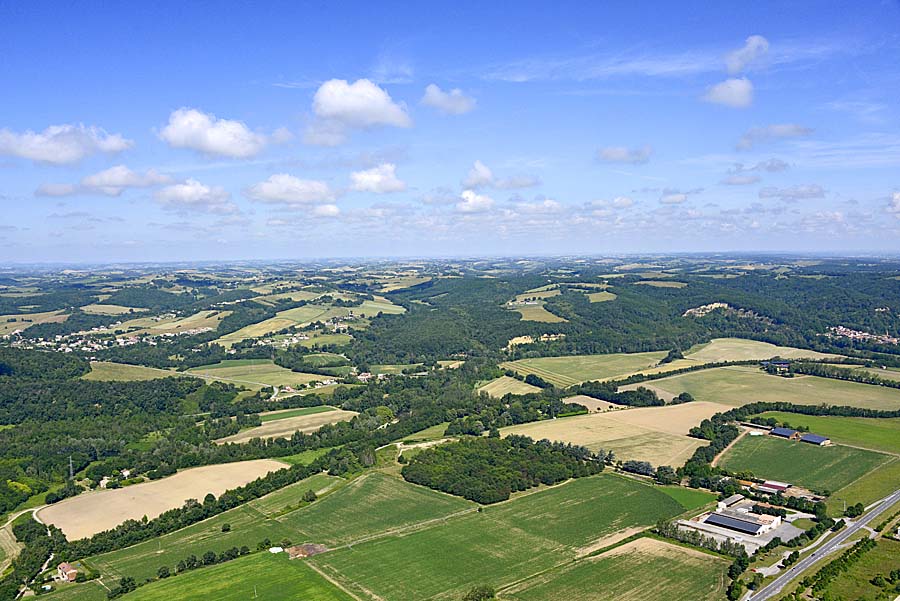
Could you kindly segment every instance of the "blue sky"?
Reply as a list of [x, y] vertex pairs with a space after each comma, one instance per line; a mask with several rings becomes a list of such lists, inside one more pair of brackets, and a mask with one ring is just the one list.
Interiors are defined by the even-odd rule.
[[514, 3], [152, 3], [25, 3], [0, 0], [0, 204], [0, 258], [6, 261], [204, 260], [213, 259], [757, 250], [838, 251], [898, 251], [900, 247], [900, 8], [897, 1], [846, 3]]

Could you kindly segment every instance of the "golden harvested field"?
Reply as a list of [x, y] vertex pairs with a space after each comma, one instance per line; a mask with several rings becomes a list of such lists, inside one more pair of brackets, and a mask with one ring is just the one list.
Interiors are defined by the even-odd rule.
[[254, 438], [289, 438], [295, 431], [308, 432], [315, 431], [324, 425], [352, 419], [358, 413], [351, 411], [337, 410], [286, 418], [265, 422], [261, 425], [215, 441], [221, 444], [232, 442], [239, 443], [248, 441]]
[[527, 305], [510, 308], [520, 313], [522, 321], [533, 321], [549, 323], [553, 323], [566, 322], [567, 320], [550, 312], [541, 304]]
[[549, 439], [585, 446], [595, 451], [599, 449], [612, 450], [618, 458], [648, 461], [655, 466], [663, 465], [680, 466], [691, 456], [696, 448], [704, 446], [709, 442], [686, 436], [687, 432], [703, 420], [722, 410], [721, 406], [715, 403], [692, 402], [683, 404], [659, 407], [635, 408], [547, 420], [503, 428], [500, 435], [516, 434], [525, 435], [535, 439]]
[[517, 395], [535, 393], [540, 392], [540, 388], [525, 383], [515, 378], [507, 376], [502, 376], [478, 388], [477, 392], [483, 392], [495, 398], [500, 398], [507, 394], [513, 394]]
[[140, 308], [135, 308], [111, 304], [99, 304], [82, 305], [81, 310], [86, 313], [101, 315], [109, 315], [113, 316], [134, 313], [140, 313], [146, 311], [146, 309]]
[[200, 467], [184, 470], [164, 479], [134, 485], [118, 489], [85, 493], [46, 507], [38, 511], [37, 515], [42, 522], [55, 525], [61, 529], [70, 540], [77, 540], [114, 527], [128, 519], [140, 519], [145, 515], [151, 519], [170, 509], [181, 506], [187, 499], [202, 500], [208, 492], [217, 496], [227, 490], [244, 485], [270, 472], [286, 468], [285, 464], [274, 460], [262, 459]]
[[526, 300], [543, 299], [558, 296], [561, 292], [558, 287], [551, 288], [543, 287], [543, 288], [531, 290], [524, 293], [520, 294], [515, 297], [515, 302], [522, 302]]
[[576, 395], [563, 399], [566, 403], [576, 403], [586, 407], [591, 413], [596, 413], [611, 410], [622, 409], [622, 406], [585, 395]]
[[60, 311], [51, 311], [50, 312], [23, 314], [13, 314], [0, 316], [0, 336], [9, 334], [15, 331], [23, 330], [33, 325], [45, 323], [60, 323], [68, 319], [68, 314], [64, 314]]
[[84, 375], [81, 379], [104, 381], [138, 381], [149, 380], [167, 377], [186, 377], [191, 374], [141, 366], [109, 362], [99, 362], [93, 361], [91, 365], [91, 371]]
[[605, 302], [615, 300], [617, 297], [617, 295], [613, 293], [604, 290], [604, 291], [589, 293], [586, 295], [591, 303], [600, 302]]
[[295, 372], [275, 364], [269, 359], [246, 359], [244, 360], [226, 360], [217, 364], [192, 368], [185, 373], [191, 375], [245, 385], [249, 388], [259, 389], [264, 386], [294, 386], [315, 381], [328, 380], [328, 376]]
[[707, 344], [698, 346], [691, 349], [685, 354], [685, 358], [701, 363], [706, 363], [723, 361], [758, 360], [770, 359], [777, 356], [786, 359], [796, 359], [800, 358], [819, 359], [838, 358], [838, 355], [824, 353], [792, 347], [779, 346], [764, 342], [735, 338], [720, 338], [713, 340]]
[[655, 366], [667, 353], [662, 351], [641, 353], [625, 353], [598, 355], [582, 355], [525, 359], [509, 362], [501, 363], [500, 367], [512, 370], [523, 375], [533, 373], [550, 383], [557, 386], [566, 387], [587, 381], [619, 378]]

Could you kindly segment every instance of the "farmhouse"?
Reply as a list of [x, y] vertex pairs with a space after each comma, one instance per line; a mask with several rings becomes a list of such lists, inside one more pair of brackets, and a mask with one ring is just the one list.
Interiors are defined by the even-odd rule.
[[76, 568], [67, 562], [64, 562], [58, 565], [58, 579], [68, 582], [75, 582], [78, 573]]
[[831, 440], [827, 437], [815, 434], [809, 433], [805, 433], [800, 437], [800, 441], [821, 446], [827, 446], [831, 444]]
[[770, 430], [770, 435], [779, 437], [787, 439], [795, 439], [799, 437], [799, 433], [795, 430], [789, 428], [779, 427], [775, 427]]

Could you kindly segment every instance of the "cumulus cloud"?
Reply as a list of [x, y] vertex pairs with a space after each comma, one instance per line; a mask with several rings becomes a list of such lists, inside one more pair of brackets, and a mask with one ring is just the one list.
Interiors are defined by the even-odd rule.
[[118, 134], [110, 134], [97, 127], [80, 124], [51, 125], [41, 132], [29, 130], [19, 133], [6, 129], [0, 129], [0, 154], [20, 157], [41, 163], [58, 164], [71, 164], [97, 153], [118, 153], [132, 146], [133, 142]]
[[496, 178], [491, 169], [479, 160], [476, 160], [466, 177], [461, 183], [464, 188], [474, 189], [486, 187], [491, 187], [510, 190], [527, 188], [536, 186], [541, 184], [540, 178], [528, 175], [516, 175], [505, 178]]
[[769, 43], [767, 39], [759, 35], [752, 35], [747, 38], [743, 47], [730, 53], [726, 57], [726, 64], [728, 72], [732, 74], [740, 73], [750, 66], [760, 61], [768, 53], [769, 47]]
[[[159, 134], [161, 138], [174, 148], [188, 148], [205, 154], [235, 158], [248, 158], [257, 155], [267, 144], [267, 136], [252, 131], [241, 121], [221, 119], [193, 108], [180, 108], [170, 114], [169, 121]], [[283, 132], [278, 134], [279, 140], [284, 137]]]
[[519, 212], [529, 214], [553, 214], [561, 212], [563, 208], [562, 204], [555, 200], [549, 199], [546, 199], [533, 202], [524, 202], [516, 204], [516, 210]]
[[767, 160], [758, 162], [754, 166], [750, 168], [752, 170], [770, 172], [781, 172], [787, 170], [790, 166], [788, 163], [780, 159], [772, 158]]
[[797, 185], [784, 188], [769, 187], [763, 188], [759, 191], [758, 195], [760, 199], [777, 199], [789, 202], [800, 200], [824, 198], [826, 191], [823, 187], [817, 184], [806, 184], [804, 185]]
[[392, 163], [385, 163], [376, 167], [361, 171], [351, 173], [351, 189], [363, 192], [371, 192], [379, 194], [405, 191], [406, 187], [406, 183], [399, 179], [395, 173], [396, 166]]
[[755, 184], [761, 181], [761, 178], [757, 175], [738, 175], [737, 174], [728, 176], [720, 182], [726, 185], [740, 186], [741, 185], [750, 185]]
[[38, 187], [35, 194], [39, 196], [63, 196], [79, 194], [103, 194], [109, 196], [118, 196], [128, 188], [146, 188], [173, 182], [171, 177], [159, 173], [151, 168], [142, 173], [135, 172], [124, 165], [118, 165], [95, 174], [84, 177], [78, 185], [72, 184], [44, 184]]
[[479, 194], [472, 190], [464, 190], [460, 196], [460, 202], [457, 203], [456, 208], [459, 212], [466, 213], [478, 213], [488, 211], [494, 207], [494, 200], [488, 196]]
[[687, 201], [690, 197], [690, 196], [698, 194], [704, 190], [701, 188], [697, 188], [683, 191], [679, 189], [669, 188], [664, 188], [662, 191], [659, 199], [660, 203], [672, 205], [677, 204], [681, 204]]
[[337, 196], [326, 182], [315, 180], [304, 180], [288, 174], [282, 173], [273, 175], [264, 181], [253, 185], [245, 190], [245, 195], [253, 200], [266, 203], [283, 204], [292, 206], [331, 202]]
[[56, 197], [67, 196], [76, 194], [79, 190], [78, 186], [73, 184], [62, 184], [46, 183], [40, 185], [35, 192], [35, 196], [41, 196]]
[[703, 97], [705, 101], [735, 108], [745, 108], [750, 106], [753, 101], [753, 84], [746, 78], [730, 78], [722, 82], [711, 86]]
[[190, 212], [202, 212], [216, 214], [232, 214], [238, 212], [238, 208], [230, 199], [230, 194], [223, 188], [219, 186], [208, 186], [194, 179], [189, 179], [184, 182], [167, 186], [155, 192], [155, 198], [164, 208], [177, 211]]
[[304, 140], [309, 144], [326, 145], [336, 145], [345, 142], [347, 129], [366, 129], [380, 126], [411, 127], [412, 122], [404, 106], [395, 102], [386, 91], [368, 79], [361, 79], [351, 83], [345, 80], [333, 79], [322, 84], [315, 94], [313, 101], [313, 109], [316, 119], [307, 130]]
[[431, 84], [426, 87], [425, 93], [421, 101], [422, 104], [435, 108], [445, 114], [459, 115], [472, 111], [475, 107], [476, 101], [472, 98], [466, 95], [458, 88], [453, 89], [448, 92], [443, 91], [440, 87], [435, 84]]
[[598, 159], [605, 162], [640, 164], [647, 163], [653, 151], [650, 146], [646, 146], [631, 149], [626, 147], [617, 146], [601, 148], [598, 152]]
[[742, 136], [737, 145], [738, 149], [744, 150], [752, 148], [758, 143], [776, 140], [808, 136], [812, 134], [813, 129], [796, 124], [775, 124], [767, 126], [751, 128]]

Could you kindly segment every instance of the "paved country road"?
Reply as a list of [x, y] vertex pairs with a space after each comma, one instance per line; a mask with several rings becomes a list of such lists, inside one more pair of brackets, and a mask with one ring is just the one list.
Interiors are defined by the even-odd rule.
[[761, 589], [755, 594], [747, 598], [747, 601], [765, 601], [781, 593], [784, 588], [819, 560], [844, 542], [874, 519], [900, 500], [900, 489], [876, 503], [875, 507], [861, 516], [854, 522], [846, 527], [830, 540], [823, 544], [813, 553], [798, 562], [769, 584]]

